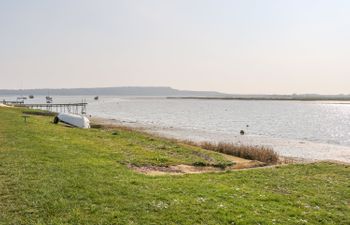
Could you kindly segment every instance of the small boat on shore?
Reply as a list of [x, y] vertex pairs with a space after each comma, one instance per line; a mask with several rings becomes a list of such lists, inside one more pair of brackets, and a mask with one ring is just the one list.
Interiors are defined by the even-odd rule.
[[94, 99], [95, 100], [99, 100], [99, 96], [95, 96]]
[[56, 124], [59, 122], [61, 122], [75, 127], [87, 129], [90, 128], [90, 122], [88, 118], [86, 116], [73, 114], [65, 113], [59, 113], [54, 119], [54, 123]]

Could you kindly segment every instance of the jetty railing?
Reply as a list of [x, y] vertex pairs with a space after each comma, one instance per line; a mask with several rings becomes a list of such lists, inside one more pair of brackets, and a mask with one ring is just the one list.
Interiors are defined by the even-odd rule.
[[20, 107], [26, 107], [32, 109], [39, 109], [53, 112], [62, 113], [82, 114], [86, 114], [87, 103], [75, 103], [59, 104], [52, 103], [48, 104], [16, 104], [13, 106]]

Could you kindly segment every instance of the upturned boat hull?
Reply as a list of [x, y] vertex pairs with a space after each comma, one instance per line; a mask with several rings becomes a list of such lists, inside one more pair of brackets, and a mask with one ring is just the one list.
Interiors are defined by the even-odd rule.
[[90, 128], [90, 122], [88, 118], [84, 116], [80, 115], [71, 114], [65, 113], [60, 113], [59, 115], [55, 117], [54, 122], [55, 123], [61, 122], [75, 127], [86, 129]]

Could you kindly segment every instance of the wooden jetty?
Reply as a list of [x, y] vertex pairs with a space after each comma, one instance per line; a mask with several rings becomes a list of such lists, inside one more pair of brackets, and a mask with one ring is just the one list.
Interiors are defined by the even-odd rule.
[[78, 103], [58, 104], [53, 103], [47, 104], [16, 104], [13, 106], [21, 107], [25, 107], [33, 109], [39, 109], [53, 112], [62, 113], [82, 114], [86, 114], [86, 107], [88, 103], [82, 102], [84, 103]]

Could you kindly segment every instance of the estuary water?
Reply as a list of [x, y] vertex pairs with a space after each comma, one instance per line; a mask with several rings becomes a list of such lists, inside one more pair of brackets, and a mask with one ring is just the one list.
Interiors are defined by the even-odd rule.
[[[243, 100], [211, 100], [181, 99], [169, 99], [157, 97], [149, 98], [100, 96], [98, 101], [93, 100], [93, 96], [54, 96], [54, 102], [60, 103], [79, 102], [83, 99], [88, 102], [88, 114], [108, 119], [112, 122], [130, 126], [141, 127], [151, 132], [169, 137], [199, 141], [209, 141], [216, 142], [223, 141], [241, 144], [262, 145], [273, 147], [281, 155], [313, 160], [334, 160], [350, 162], [350, 102], [290, 101], [265, 101]], [[27, 103], [44, 102], [44, 97], [39, 96], [32, 100], [26, 100]], [[245, 130], [245, 136], [240, 135], [241, 130]]]

